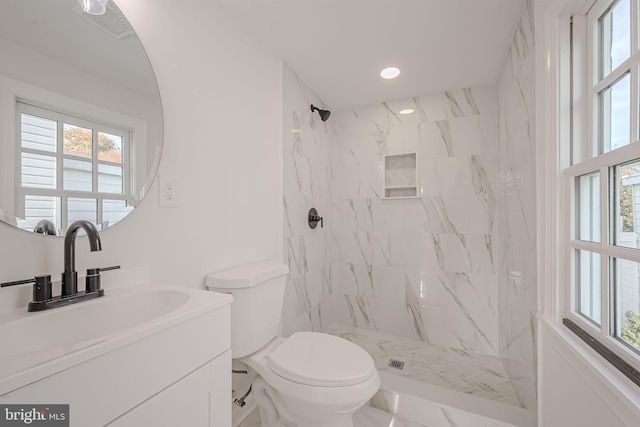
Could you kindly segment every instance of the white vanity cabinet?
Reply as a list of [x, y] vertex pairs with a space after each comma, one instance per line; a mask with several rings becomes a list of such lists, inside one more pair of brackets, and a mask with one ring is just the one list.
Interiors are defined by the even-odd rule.
[[[127, 427], [155, 426], [231, 427], [231, 401], [230, 296], [219, 294], [220, 298], [213, 306], [184, 311], [182, 319], [166, 316], [165, 327], [150, 334], [136, 335], [134, 341], [90, 358], [65, 369], [58, 369], [50, 374], [0, 396], [0, 404], [69, 404], [70, 427], [110, 426]], [[193, 301], [202, 301], [214, 293], [198, 291]], [[90, 352], [93, 346], [74, 353]], [[152, 326], [157, 329], [162, 317]], [[145, 331], [142, 325], [137, 332]]]
[[107, 425], [111, 427], [136, 427], [143, 426], [166, 427], [184, 426], [193, 427], [206, 427], [231, 426], [230, 401], [231, 378], [230, 376], [231, 352], [228, 351], [136, 407]]

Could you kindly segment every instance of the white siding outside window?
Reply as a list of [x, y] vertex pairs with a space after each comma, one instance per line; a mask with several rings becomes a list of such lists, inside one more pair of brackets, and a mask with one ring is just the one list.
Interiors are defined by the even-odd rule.
[[17, 102], [18, 133], [17, 142], [18, 164], [16, 182], [16, 205], [22, 219], [17, 222], [20, 227], [31, 231], [40, 219], [49, 219], [59, 229], [65, 230], [76, 219], [88, 219], [99, 227], [116, 223], [131, 209], [132, 192], [130, 188], [132, 143], [130, 130], [121, 129], [24, 103]]

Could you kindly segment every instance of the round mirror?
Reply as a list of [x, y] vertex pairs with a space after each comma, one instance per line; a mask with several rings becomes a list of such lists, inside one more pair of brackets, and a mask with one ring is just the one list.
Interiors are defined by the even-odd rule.
[[84, 0], [1, 0], [0, 5], [0, 183], [0, 220], [25, 230], [62, 235], [71, 223], [80, 219], [89, 220], [101, 229], [113, 226], [135, 208], [147, 192], [157, 170], [162, 146], [163, 126], [161, 101], [153, 71], [140, 40], [113, 0], [107, 2], [104, 14], [94, 15], [83, 10]]

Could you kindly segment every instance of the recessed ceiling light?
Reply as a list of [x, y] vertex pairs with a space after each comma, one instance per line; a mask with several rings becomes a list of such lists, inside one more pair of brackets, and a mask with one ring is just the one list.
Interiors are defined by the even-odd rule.
[[404, 109], [400, 111], [399, 110], [399, 114], [405, 115], [413, 113], [415, 111], [412, 109]]
[[380, 74], [382, 78], [387, 79], [391, 79], [395, 78], [400, 74], [400, 70], [398, 68], [394, 67], [388, 67], [384, 69], [383, 69]]

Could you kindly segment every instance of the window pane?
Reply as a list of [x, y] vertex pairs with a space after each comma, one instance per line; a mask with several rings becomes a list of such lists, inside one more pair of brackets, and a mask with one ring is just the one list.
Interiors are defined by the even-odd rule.
[[103, 160], [122, 163], [122, 151], [123, 137], [100, 132], [98, 134], [98, 159]]
[[93, 176], [92, 171], [92, 163], [90, 162], [71, 159], [64, 159], [63, 184], [64, 190], [79, 191], [92, 191], [93, 188], [92, 183]]
[[83, 219], [91, 222], [96, 225], [97, 221], [97, 200], [88, 198], [68, 198], [67, 205], [67, 215], [68, 213], [67, 228], [75, 221]]
[[613, 263], [615, 282], [615, 303], [616, 336], [634, 348], [640, 351], [640, 264], [632, 261], [616, 258]]
[[630, 78], [628, 72], [624, 77], [620, 79], [610, 87], [606, 89], [599, 94], [599, 116], [601, 127], [601, 152], [607, 152], [629, 144], [631, 131], [630, 130], [631, 105], [630, 98]]
[[615, 197], [613, 215], [615, 224], [613, 228], [614, 232], [614, 245], [630, 248], [639, 248], [640, 224], [640, 160], [614, 167], [614, 183]]
[[596, 242], [600, 242], [600, 183], [600, 172], [593, 173], [577, 177], [576, 199], [576, 209], [578, 224], [577, 237], [581, 240]]
[[601, 59], [601, 69], [600, 78], [603, 78], [623, 62], [630, 57], [630, 43], [631, 39], [630, 20], [630, 4], [629, 0], [619, 0], [606, 14], [601, 17], [599, 22], [602, 54]]
[[133, 210], [133, 206], [127, 205], [126, 201], [122, 200], [103, 200], [103, 219], [102, 223], [104, 228], [109, 227], [120, 221], [123, 218], [131, 211]]
[[25, 217], [23, 220], [19, 220], [19, 227], [32, 232], [37, 223], [41, 220], [45, 219], [51, 221], [58, 229], [60, 225], [60, 198], [51, 196], [43, 196], [25, 195]]
[[56, 121], [21, 113], [21, 147], [29, 149], [40, 150], [50, 152], [56, 152], [57, 148], [57, 123]]
[[110, 193], [123, 194], [123, 171], [122, 167], [118, 166], [99, 164], [98, 167], [98, 191], [102, 193]]
[[21, 183], [23, 187], [55, 189], [57, 185], [56, 178], [57, 178], [56, 167], [57, 162], [55, 157], [51, 156], [26, 153], [21, 153]]
[[64, 124], [63, 133], [64, 153], [87, 157], [92, 157], [92, 130], [68, 124]]
[[599, 326], [601, 321], [601, 278], [600, 273], [601, 271], [600, 254], [581, 250], [576, 250], [576, 312], [582, 315], [592, 322]]

